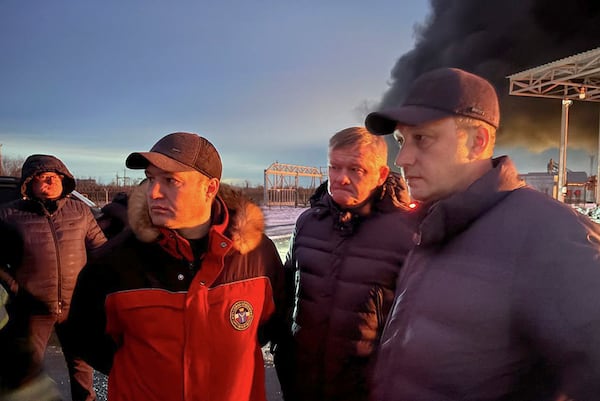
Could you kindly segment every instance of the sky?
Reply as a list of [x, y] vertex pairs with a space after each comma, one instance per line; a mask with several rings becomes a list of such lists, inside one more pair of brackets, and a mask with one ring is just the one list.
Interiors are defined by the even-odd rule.
[[[390, 86], [390, 73], [399, 57], [414, 48], [415, 30], [431, 13], [428, 0], [319, 0], [193, 1], [139, 0], [117, 1], [65, 0], [43, 1], [1, 0], [0, 5], [0, 143], [3, 157], [23, 158], [34, 153], [52, 154], [63, 160], [77, 178], [92, 178], [107, 184], [124, 175], [141, 179], [142, 172], [125, 169], [124, 160], [130, 152], [147, 150], [164, 135], [178, 131], [196, 132], [208, 138], [220, 151], [224, 166], [223, 175], [225, 182], [263, 184], [263, 171], [275, 162], [325, 168], [328, 137], [342, 129], [363, 124], [366, 113], [379, 103]], [[528, 171], [545, 171], [548, 155], [513, 148], [518, 168]], [[588, 171], [590, 161], [582, 157], [581, 169]]]
[[411, 47], [413, 25], [427, 14], [427, 2], [419, 0], [404, 1], [322, 0], [290, 1], [272, 0], [174, 1], [139, 0], [117, 1], [36, 1], [4, 0], [0, 2], [0, 142], [3, 156], [24, 157], [34, 153], [53, 154], [62, 159], [77, 177], [94, 178], [106, 183], [123, 174], [142, 176], [139, 171], [125, 170], [124, 160], [131, 151], [147, 151], [161, 136], [178, 131], [196, 132], [208, 138], [220, 152], [224, 163], [223, 179], [262, 184], [264, 170], [275, 162], [321, 167], [326, 166], [326, 149], [329, 136], [344, 128], [363, 124], [365, 104], [377, 102], [386, 88], [386, 77], [397, 56]]

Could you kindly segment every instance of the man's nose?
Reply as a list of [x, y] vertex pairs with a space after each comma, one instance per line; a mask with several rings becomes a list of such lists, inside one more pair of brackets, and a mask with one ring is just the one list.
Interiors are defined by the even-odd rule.
[[151, 199], [156, 199], [162, 197], [162, 193], [158, 182], [153, 182], [149, 184], [148, 192], [149, 194]]
[[415, 156], [413, 151], [411, 151], [410, 147], [406, 145], [399, 149], [394, 163], [396, 167], [403, 167], [414, 164], [414, 162]]
[[349, 184], [351, 182], [347, 173], [346, 172], [342, 172], [344, 173], [340, 174], [339, 179], [340, 184], [345, 185]]

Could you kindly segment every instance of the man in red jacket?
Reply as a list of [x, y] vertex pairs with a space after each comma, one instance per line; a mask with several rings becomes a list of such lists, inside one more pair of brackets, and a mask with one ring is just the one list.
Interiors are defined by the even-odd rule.
[[212, 401], [265, 401], [264, 364], [260, 346], [277, 335], [277, 310], [283, 289], [281, 261], [275, 246], [263, 233], [264, 223], [260, 208], [220, 183], [222, 168], [220, 155], [208, 140], [196, 134], [179, 132], [165, 136], [156, 143], [150, 152], [131, 153], [125, 162], [129, 168], [144, 169], [147, 179], [130, 197], [128, 204], [131, 235], [84, 269], [77, 284], [72, 321], [82, 355], [94, 368], [109, 374], [108, 397], [110, 401]]

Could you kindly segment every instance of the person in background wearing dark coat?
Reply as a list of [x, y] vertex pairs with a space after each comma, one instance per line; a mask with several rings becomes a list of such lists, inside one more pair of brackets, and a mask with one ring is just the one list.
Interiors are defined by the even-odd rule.
[[387, 162], [387, 146], [383, 138], [373, 136], [364, 127], [353, 127], [342, 130], [331, 137], [329, 143], [328, 181], [320, 186], [311, 199], [311, 208], [298, 217], [285, 264], [289, 315], [289, 338], [276, 346], [275, 361], [285, 400], [311, 401], [316, 400], [365, 400], [368, 395], [372, 357], [376, 348], [393, 299], [396, 280], [412, 242], [414, 213], [408, 210], [409, 199], [405, 184], [399, 175], [391, 174]]
[[402, 168], [412, 195], [426, 211], [412, 250], [402, 271], [393, 308], [383, 333], [376, 366], [373, 401], [529, 400], [582, 401], [599, 400], [600, 390], [600, 226], [567, 206], [525, 185], [508, 156], [492, 157], [500, 115], [497, 95], [492, 85], [481, 77], [459, 69], [443, 68], [425, 73], [416, 80], [401, 105], [366, 116], [366, 127], [376, 135], [394, 134], [401, 147], [395, 163]]
[[92, 368], [76, 356], [73, 352], [66, 322], [69, 315], [72, 294], [78, 274], [86, 263], [89, 252], [99, 249], [106, 241], [89, 208], [83, 203], [68, 196], [75, 188], [75, 179], [62, 162], [52, 155], [35, 155], [28, 156], [22, 167], [21, 186], [22, 198], [3, 205], [0, 209], [0, 221], [14, 229], [23, 240], [22, 261], [3, 271], [14, 279], [14, 293], [27, 294], [30, 337], [34, 362], [41, 366], [51, 333], [55, 329], [67, 363], [73, 400], [94, 400]]
[[145, 170], [147, 180], [133, 191], [128, 202], [128, 211], [131, 233], [127, 238], [84, 268], [80, 275], [74, 295], [71, 325], [79, 340], [78, 350], [97, 370], [108, 374], [108, 400], [116, 401], [265, 401], [265, 371], [261, 346], [276, 336], [280, 329], [277, 323], [283, 296], [283, 274], [282, 263], [274, 243], [264, 234], [264, 218], [259, 207], [221, 182], [222, 166], [219, 153], [207, 139], [193, 133], [178, 132], [164, 136], [147, 152], [136, 152], [129, 155], [125, 163], [129, 168]]
[[16, 229], [0, 221], [0, 286], [0, 401], [57, 401], [61, 399], [56, 383], [46, 375], [41, 364], [34, 360], [32, 347], [29, 334], [29, 318], [32, 302], [36, 302], [23, 289], [19, 290], [13, 278], [6, 271], [12, 267], [19, 265], [22, 257], [23, 245], [22, 239]]
[[97, 220], [100, 227], [108, 239], [112, 239], [129, 227], [127, 212], [128, 200], [128, 194], [125, 192], [119, 192], [114, 195], [111, 201], [101, 208], [101, 213]]
[[45, 373], [42, 365], [34, 361], [28, 329], [28, 310], [24, 309], [23, 294], [15, 294], [2, 278], [0, 278], [0, 353], [1, 357], [0, 362], [0, 401], [58, 401], [62, 399], [56, 383]]

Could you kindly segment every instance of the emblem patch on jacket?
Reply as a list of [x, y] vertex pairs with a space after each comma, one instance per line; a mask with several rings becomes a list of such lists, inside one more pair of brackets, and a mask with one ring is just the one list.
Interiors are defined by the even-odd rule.
[[235, 329], [240, 331], [245, 330], [249, 327], [253, 319], [253, 307], [249, 302], [245, 301], [238, 301], [231, 307], [230, 314], [230, 321], [232, 325]]

